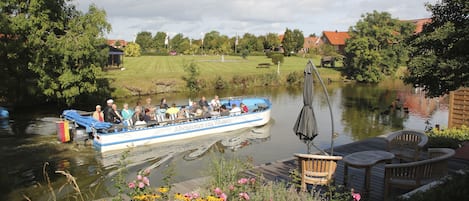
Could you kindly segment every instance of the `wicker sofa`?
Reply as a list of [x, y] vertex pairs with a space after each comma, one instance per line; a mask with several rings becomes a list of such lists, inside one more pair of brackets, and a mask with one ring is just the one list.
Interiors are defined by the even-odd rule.
[[384, 192], [385, 190], [384, 196], [386, 200], [390, 191], [392, 187], [404, 189], [413, 189], [423, 185], [439, 179], [447, 175], [448, 169], [448, 161], [455, 153], [454, 149], [444, 148], [430, 148], [428, 151], [428, 159], [412, 162], [407, 163], [389, 164], [385, 164]]

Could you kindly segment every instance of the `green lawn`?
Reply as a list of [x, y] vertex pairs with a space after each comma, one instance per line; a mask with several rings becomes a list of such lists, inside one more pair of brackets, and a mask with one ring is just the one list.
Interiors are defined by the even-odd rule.
[[[235, 75], [241, 76], [254, 75], [259, 75], [277, 72], [277, 65], [272, 64], [269, 68], [256, 68], [259, 63], [271, 63], [271, 59], [264, 56], [249, 56], [245, 59], [238, 56], [224, 56], [224, 63], [221, 56], [142, 56], [140, 57], [124, 57], [124, 64], [125, 70], [113, 70], [104, 72], [103, 76], [110, 79], [111, 86], [117, 89], [115, 96], [121, 96], [128, 95], [126, 88], [137, 88], [143, 91], [151, 91], [157, 83], [162, 84], [170, 85], [177, 88], [184, 88], [185, 84], [181, 77], [185, 75], [183, 68], [184, 64], [188, 64], [191, 62], [195, 62], [201, 71], [200, 78], [208, 81], [213, 80], [220, 76], [225, 80], [230, 80]], [[290, 73], [295, 71], [302, 72], [309, 59], [301, 57], [284, 57], [284, 63], [280, 64], [280, 78], [283, 79]], [[319, 68], [321, 76], [336, 80], [340, 79], [340, 72], [335, 69], [327, 68]], [[319, 58], [312, 59], [316, 66], [319, 66]]]

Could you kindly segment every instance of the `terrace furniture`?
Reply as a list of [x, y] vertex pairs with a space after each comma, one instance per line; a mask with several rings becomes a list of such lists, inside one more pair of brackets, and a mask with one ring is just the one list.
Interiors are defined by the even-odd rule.
[[344, 185], [347, 186], [348, 178], [348, 167], [361, 168], [365, 168], [365, 189], [364, 187], [365, 192], [364, 196], [367, 197], [370, 191], [370, 187], [371, 169], [375, 164], [383, 162], [390, 163], [395, 156], [394, 154], [389, 152], [378, 150], [372, 150], [370, 151], [365, 151], [357, 152], [347, 155], [343, 158], [344, 164]]
[[385, 165], [384, 192], [385, 201], [392, 187], [404, 189], [413, 189], [441, 178], [448, 174], [448, 161], [455, 153], [454, 149], [444, 148], [429, 148], [428, 153], [429, 159], [406, 163], [390, 164]]
[[258, 68], [269, 68], [271, 65], [271, 63], [259, 63], [257, 67]]
[[336, 58], [332, 56], [323, 56], [322, 58], [321, 56], [321, 61], [320, 65], [321, 67], [325, 67], [326, 64], [330, 64], [330, 65], [333, 69], [335, 66], [335, 62]]
[[320, 185], [326, 185], [330, 183], [333, 179], [334, 174], [337, 166], [337, 161], [342, 160], [341, 156], [316, 155], [310, 154], [298, 154], [294, 154], [298, 159], [299, 168], [301, 176], [301, 185], [302, 191], [306, 191], [307, 184]]
[[417, 161], [421, 156], [421, 152], [424, 148], [428, 141], [428, 136], [424, 133], [419, 131], [407, 130], [400, 130], [402, 131], [397, 131], [390, 134], [385, 138], [387, 142], [387, 151], [395, 154], [396, 158], [405, 161]]

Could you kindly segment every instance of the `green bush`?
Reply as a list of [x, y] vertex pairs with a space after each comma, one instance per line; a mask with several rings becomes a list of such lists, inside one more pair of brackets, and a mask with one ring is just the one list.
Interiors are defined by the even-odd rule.
[[282, 54], [276, 53], [272, 53], [271, 55], [272, 63], [277, 64], [280, 60], [280, 63], [283, 63], [284, 61], [284, 55]]
[[295, 85], [301, 82], [302, 80], [302, 76], [299, 72], [293, 71], [295, 72], [291, 72], [287, 75], [286, 82], [290, 85]]

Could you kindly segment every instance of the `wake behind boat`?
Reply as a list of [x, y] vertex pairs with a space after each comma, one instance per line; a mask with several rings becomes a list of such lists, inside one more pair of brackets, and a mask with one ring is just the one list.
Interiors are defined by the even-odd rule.
[[79, 127], [84, 127], [86, 131], [92, 134], [94, 147], [101, 152], [103, 152], [164, 142], [181, 140], [230, 131], [265, 125], [270, 121], [271, 103], [269, 99], [265, 98], [243, 98], [237, 97], [235, 98], [220, 99], [221, 104], [229, 108], [233, 103], [239, 105], [243, 102], [250, 110], [246, 113], [226, 116], [214, 115], [209, 118], [198, 119], [190, 117], [182, 121], [170, 120], [158, 122], [144, 126], [126, 126], [104, 122], [100, 122], [94, 119], [88, 114], [81, 114], [75, 110], [65, 110], [62, 115], [67, 120]]

